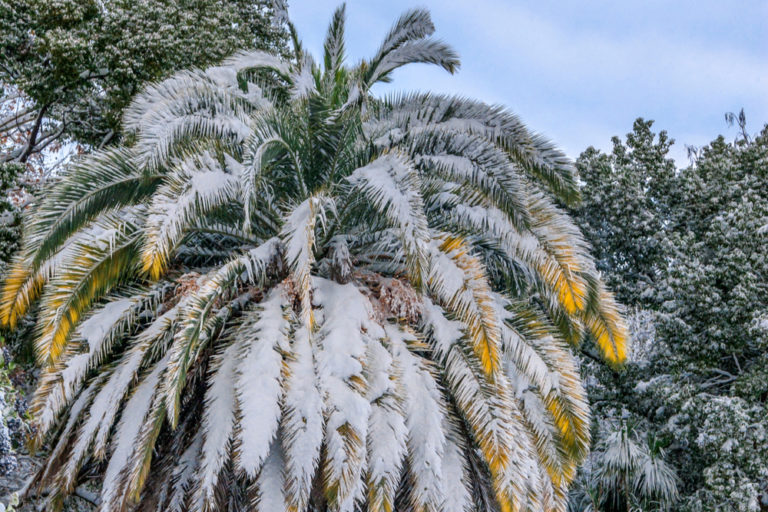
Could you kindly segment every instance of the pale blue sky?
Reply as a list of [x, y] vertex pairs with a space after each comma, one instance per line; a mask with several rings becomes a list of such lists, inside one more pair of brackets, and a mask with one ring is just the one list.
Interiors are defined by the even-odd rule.
[[[347, 2], [347, 36], [349, 57], [353, 61], [372, 55], [394, 20], [407, 8], [417, 6], [430, 8], [440, 38], [453, 45], [462, 57], [462, 68], [452, 76], [438, 68], [421, 64], [395, 72], [393, 84], [377, 88], [380, 93], [390, 90], [429, 90], [461, 94], [510, 107], [532, 128], [549, 136], [574, 158], [590, 144], [607, 150], [612, 135], [625, 135], [638, 115], [656, 121], [656, 128], [665, 129], [678, 141], [672, 155], [686, 165], [684, 144], [702, 145], [721, 133], [733, 138], [735, 130], [726, 126], [723, 113], [745, 108], [750, 132], [757, 132], [768, 119], [768, 0], [519, 0], [425, 0], [417, 2], [402, 0], [352, 0]], [[289, 12], [306, 46], [319, 58], [327, 25], [338, 0], [289, 0]]]

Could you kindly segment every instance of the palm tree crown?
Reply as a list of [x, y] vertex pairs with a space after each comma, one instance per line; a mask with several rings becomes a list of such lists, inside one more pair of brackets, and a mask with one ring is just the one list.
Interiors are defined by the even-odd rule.
[[10, 327], [38, 301], [37, 354], [45, 369], [32, 406], [38, 422], [37, 442], [53, 441], [51, 453], [33, 485], [50, 489], [54, 506], [73, 489], [84, 467], [102, 469], [101, 509], [182, 510], [306, 510], [373, 511], [564, 510], [568, 485], [589, 447], [589, 414], [576, 360], [569, 347], [590, 335], [609, 362], [619, 364], [625, 357], [626, 331], [614, 301], [601, 282], [578, 229], [556, 205], [578, 199], [574, 166], [550, 142], [532, 133], [508, 110], [457, 97], [415, 93], [374, 99], [369, 90], [405, 64], [434, 63], [453, 73], [460, 63], [452, 48], [431, 37], [434, 27], [426, 10], [407, 11], [395, 24], [373, 58], [348, 68], [344, 63], [344, 6], [331, 20], [322, 63], [316, 63], [295, 37], [291, 62], [263, 52], [241, 52], [214, 69], [184, 71], [143, 91], [126, 111], [124, 145], [84, 157], [50, 189], [30, 220], [23, 253], [7, 278], [2, 299], [2, 321]]

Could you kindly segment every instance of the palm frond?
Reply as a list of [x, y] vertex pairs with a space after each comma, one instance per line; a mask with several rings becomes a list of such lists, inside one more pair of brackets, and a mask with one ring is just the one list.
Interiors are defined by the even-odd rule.
[[470, 254], [468, 245], [459, 237], [445, 236], [432, 246], [429, 283], [440, 303], [466, 325], [473, 350], [479, 360], [486, 375], [493, 381], [500, 369], [500, 337], [498, 321], [490, 297], [491, 290], [483, 268], [477, 258]]
[[235, 396], [235, 386], [236, 370], [239, 357], [239, 344], [232, 342], [215, 357], [205, 397], [205, 403], [202, 421], [203, 437], [199, 467], [197, 471], [194, 509], [202, 511], [211, 511], [216, 509], [214, 491], [224, 462], [228, 457], [235, 424], [236, 403]]
[[369, 302], [352, 284], [342, 285], [320, 278], [314, 278], [314, 299], [322, 311], [322, 320], [316, 337], [318, 348], [316, 355], [318, 367], [319, 384], [324, 394], [326, 422], [324, 445], [326, 453], [322, 478], [326, 498], [332, 507], [340, 511], [353, 512], [356, 501], [362, 497], [362, 477], [366, 454], [366, 439], [371, 405], [366, 397], [368, 383], [364, 373], [367, 335], [374, 335], [369, 320], [372, 314]]
[[422, 288], [427, 272], [428, 246], [430, 239], [423, 201], [420, 191], [420, 181], [418, 175], [412, 165], [405, 157], [395, 154], [385, 154], [364, 167], [356, 169], [347, 179], [354, 187], [359, 188], [377, 212], [386, 217], [391, 226], [398, 230], [411, 282], [417, 288]]
[[410, 333], [395, 325], [388, 325], [386, 329], [387, 338], [394, 359], [400, 368], [404, 391], [404, 408], [408, 433], [407, 447], [408, 473], [410, 481], [409, 503], [414, 510], [433, 512], [440, 511], [443, 503], [444, 489], [441, 467], [446, 442], [443, 427], [446, 406], [432, 371], [432, 365], [426, 360], [410, 351], [409, 344], [418, 348], [418, 340]]
[[172, 426], [177, 425], [181, 393], [184, 387], [188, 370], [200, 351], [221, 324], [222, 318], [216, 319], [217, 312], [216, 305], [222, 297], [233, 294], [239, 284], [250, 282], [254, 284], [263, 283], [269, 268], [275, 265], [279, 254], [280, 247], [277, 239], [271, 239], [260, 246], [234, 258], [226, 264], [210, 273], [206, 282], [189, 300], [183, 310], [182, 326], [175, 336], [169, 351], [171, 356], [165, 378], [166, 406]]
[[315, 474], [319, 462], [324, 433], [323, 401], [317, 376], [316, 363], [306, 326], [300, 325], [295, 332], [285, 367], [285, 377], [286, 387], [283, 402], [283, 417], [281, 422], [283, 451], [285, 455], [285, 485], [289, 510], [296, 512], [304, 511], [308, 504]]
[[205, 151], [200, 154], [180, 162], [176, 171], [165, 177], [164, 183], [153, 197], [148, 209], [147, 220], [144, 230], [146, 239], [142, 248], [142, 268], [152, 279], [157, 280], [167, 268], [173, 251], [191, 225], [210, 212], [237, 198], [238, 181], [241, 165], [225, 154], [225, 166], [221, 166], [209, 152]]
[[235, 387], [239, 412], [239, 425], [236, 432], [237, 467], [251, 478], [255, 478], [268, 454], [279, 424], [283, 377], [281, 352], [289, 349], [289, 317], [286, 311], [288, 304], [285, 290], [281, 287], [275, 287], [257, 309], [247, 314], [243, 323], [234, 334], [239, 351]]
[[138, 262], [138, 243], [140, 236], [135, 213], [128, 210], [120, 215], [105, 215], [94, 225], [88, 237], [75, 242], [62, 263], [62, 269], [52, 280], [52, 285], [42, 299], [42, 310], [38, 321], [40, 334], [36, 341], [38, 360], [45, 364], [54, 364], [63, 353], [73, 331], [83, 315], [93, 303], [117, 286], [125, 282], [134, 272]]

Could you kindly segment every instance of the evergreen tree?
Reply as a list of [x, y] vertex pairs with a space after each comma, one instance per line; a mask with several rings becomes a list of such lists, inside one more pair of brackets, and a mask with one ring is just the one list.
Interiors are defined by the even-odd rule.
[[[649, 123], [638, 120], [625, 145], [633, 150], [627, 153], [620, 142], [610, 157], [590, 149], [579, 160], [585, 185], [582, 191], [585, 201], [577, 216], [597, 254], [610, 255], [599, 260], [612, 281], [633, 311], [629, 323], [635, 336], [635, 351], [621, 375], [588, 361], [586, 368], [594, 378], [589, 389], [598, 422], [629, 416], [633, 422], [657, 436], [666, 447], [667, 456], [681, 477], [679, 510], [756, 511], [768, 509], [768, 452], [766, 410], [768, 395], [768, 313], [765, 298], [768, 292], [768, 149], [768, 127], [755, 137], [748, 136], [742, 122], [740, 138], [729, 144], [722, 136], [696, 152], [694, 163], [676, 172], [663, 154], [668, 148], [663, 131], [656, 144]], [[626, 260], [636, 261], [638, 268], [653, 268], [649, 285], [634, 286], [645, 279], [623, 265]], [[607, 192], [600, 178], [609, 176], [619, 185]], [[613, 192], [612, 202], [599, 202], [594, 199]], [[615, 209], [615, 204], [631, 205], [626, 211]], [[622, 233], [622, 242], [606, 235]], [[633, 161], [621, 161], [622, 155], [630, 154]]]
[[120, 132], [122, 111], [132, 98], [150, 81], [166, 77], [175, 71], [193, 66], [207, 66], [243, 47], [276, 50], [285, 49], [286, 33], [282, 25], [275, 23], [270, 2], [263, 0], [145, 0], [138, 2], [131, 0], [0, 0], [0, 85], [6, 85], [6, 94], [0, 101], [19, 103], [0, 120], [0, 138], [15, 135], [18, 142], [10, 148], [0, 147], [0, 161], [27, 161], [30, 157], [63, 140], [74, 140], [94, 147], [114, 141]]

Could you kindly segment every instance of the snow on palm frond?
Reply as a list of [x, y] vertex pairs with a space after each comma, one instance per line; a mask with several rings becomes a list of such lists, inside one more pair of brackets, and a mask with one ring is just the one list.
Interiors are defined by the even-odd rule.
[[291, 73], [290, 80], [292, 87], [290, 92], [292, 100], [303, 100], [308, 98], [317, 91], [314, 74], [315, 63], [313, 58], [309, 54], [305, 54], [302, 59], [300, 66]]
[[459, 226], [473, 233], [481, 234], [497, 243], [499, 248], [509, 260], [525, 267], [531, 275], [536, 275], [545, 283], [557, 301], [571, 314], [578, 312], [584, 306], [586, 291], [586, 284], [579, 274], [580, 268], [578, 258], [574, 258], [574, 246], [569, 246], [563, 254], [562, 246], [555, 246], [532, 231], [519, 232], [503, 213], [494, 207], [470, 206], [463, 204], [457, 204], [451, 208], [448, 218]]
[[560, 199], [569, 204], [577, 200], [579, 196], [576, 178], [576, 169], [572, 162], [548, 140], [539, 135], [531, 133], [518, 117], [502, 107], [489, 105], [459, 97], [426, 93], [415, 93], [392, 98], [384, 103], [382, 118], [390, 123], [391, 129], [404, 130], [427, 126], [431, 128], [475, 134], [497, 144], [512, 156], [528, 175], [541, 182]]
[[444, 378], [456, 402], [456, 406], [468, 420], [479, 446], [492, 473], [497, 473], [509, 464], [508, 446], [512, 443], [510, 428], [506, 412], [509, 407], [509, 391], [502, 382], [488, 382], [485, 376], [483, 365], [475, 353], [467, 349], [466, 344], [461, 342], [465, 337], [466, 323], [450, 321], [441, 308], [425, 298], [423, 313], [423, 320], [435, 353], [444, 367]]
[[623, 364], [626, 360], [629, 341], [629, 335], [627, 326], [623, 316], [623, 309], [615, 300], [612, 293], [607, 290], [602, 282], [594, 278], [589, 280], [590, 285], [587, 314], [583, 320], [594, 339], [604, 358], [611, 363], [615, 365]]
[[445, 432], [443, 428], [443, 421], [446, 406], [428, 362], [411, 352], [407, 345], [419, 342], [412, 334], [401, 330], [397, 325], [387, 325], [386, 330], [393, 356], [401, 371], [404, 393], [404, 407], [408, 432], [408, 469], [411, 489], [409, 501], [414, 510], [433, 512], [441, 510], [444, 498], [444, 490], [441, 462], [443, 458], [445, 445]]
[[404, 392], [397, 367], [389, 351], [379, 342], [372, 341], [368, 344], [367, 357], [367, 375], [368, 385], [367, 396], [371, 406], [366, 439], [367, 443], [367, 459], [368, 469], [366, 478], [369, 509], [373, 512], [394, 510], [396, 493], [400, 478], [406, 448], [407, 430], [405, 422], [402, 399]]
[[239, 73], [245, 71], [257, 69], [271, 69], [283, 75], [287, 75], [289, 71], [289, 65], [285, 60], [273, 54], [259, 50], [241, 50], [228, 58], [222, 63], [223, 67], [231, 68], [234, 72]]
[[201, 449], [200, 465], [197, 472], [197, 478], [194, 509], [202, 511], [214, 510], [214, 493], [220, 471], [230, 449], [230, 443], [234, 429], [236, 408], [235, 389], [236, 368], [239, 356], [239, 345], [231, 342], [213, 362], [214, 366], [205, 396], [205, 404], [201, 427], [204, 433], [203, 442]]
[[[678, 489], [679, 479], [673, 467], [666, 463], [660, 448], [649, 446], [643, 450], [639, 466], [633, 479], [633, 487], [639, 495], [664, 505], [673, 504], [678, 498]], [[649, 442], [654, 442], [651, 438]]]
[[47, 462], [41, 469], [28, 486], [30, 488], [34, 485], [43, 486], [48, 483], [60, 468], [60, 465], [66, 462], [61, 457], [66, 454], [71, 434], [75, 429], [83, 411], [89, 403], [93, 395], [106, 378], [107, 374], [104, 374], [95, 379], [84, 389], [79, 394], [70, 407], [67, 421], [61, 428], [59, 435], [59, 439], [50, 452]]
[[78, 237], [84, 236], [80, 231], [101, 214], [131, 205], [145, 198], [156, 188], [158, 177], [141, 172], [135, 164], [132, 150], [125, 148], [107, 150], [102, 153], [81, 158], [67, 175], [61, 179], [60, 185], [47, 192], [40, 200], [26, 227], [26, 235], [20, 257], [15, 262], [5, 281], [0, 308], [0, 318], [5, 326], [13, 327], [19, 317], [25, 314], [45, 283], [55, 274], [63, 258]]
[[445, 130], [427, 128], [422, 130], [411, 130], [404, 138], [397, 140], [395, 144], [407, 144], [411, 152], [419, 155], [416, 160], [425, 173], [436, 174], [449, 182], [453, 182], [459, 187], [465, 187], [475, 197], [489, 202], [507, 215], [518, 231], [528, 229], [530, 225], [530, 214], [527, 206], [528, 194], [522, 178], [503, 150], [494, 144], [476, 135]]
[[370, 403], [366, 396], [367, 381], [363, 372], [365, 362], [367, 337], [379, 337], [383, 335], [379, 326], [369, 322], [372, 312], [369, 302], [352, 284], [342, 285], [317, 277], [314, 282], [314, 298], [321, 310], [322, 317], [317, 337], [318, 348], [316, 353], [320, 386], [324, 394], [326, 421], [325, 447], [327, 452], [323, 481], [327, 500], [338, 511], [353, 512], [356, 500], [360, 499], [362, 491], [362, 476], [366, 453], [366, 440]]
[[324, 44], [324, 64], [325, 70], [329, 79], [333, 80], [336, 72], [342, 67], [345, 56], [345, 44], [344, 37], [346, 4], [342, 4], [335, 12], [328, 28]]
[[126, 131], [136, 133], [138, 138], [135, 148], [137, 158], [141, 165], [153, 169], [162, 167], [168, 163], [173, 156], [177, 156], [178, 145], [195, 136], [202, 138], [218, 138], [229, 141], [243, 141], [250, 134], [249, 117], [253, 108], [252, 99], [239, 88], [233, 72], [231, 83], [221, 84], [222, 74], [218, 73], [212, 77], [200, 70], [177, 72], [173, 77], [147, 87], [124, 111], [123, 120]]
[[86, 235], [74, 241], [71, 248], [63, 257], [60, 271], [53, 276], [51, 283], [41, 301], [44, 305], [44, 313], [39, 316], [38, 322], [40, 334], [36, 341], [36, 348], [39, 360], [55, 363], [64, 351], [71, 334], [87, 309], [98, 299], [126, 280], [136, 266], [138, 243], [140, 236], [138, 225], [141, 221], [140, 211], [123, 210], [118, 214], [105, 214], [89, 228]]
[[114, 447], [106, 470], [101, 492], [101, 503], [100, 512], [121, 510], [128, 498], [124, 495], [123, 488], [124, 481], [122, 476], [125, 465], [134, 450], [134, 446], [143, 423], [150, 413], [150, 406], [165, 367], [161, 362], [147, 375], [135, 389], [122, 411], [121, 419], [113, 438]]
[[560, 274], [553, 278], [554, 287], [557, 292], [560, 303], [565, 307], [568, 313], [572, 315], [577, 311], [584, 309], [585, 296], [587, 292], [587, 286], [584, 278], [581, 274], [586, 270], [582, 258], [586, 252], [586, 244], [575, 224], [548, 199], [542, 194], [531, 194], [529, 208], [534, 218], [532, 231], [545, 251], [552, 256], [560, 270]]
[[286, 509], [286, 501], [284, 491], [284, 478], [282, 469], [285, 464], [284, 454], [279, 443], [275, 441], [270, 448], [269, 455], [265, 461], [262, 469], [254, 485], [256, 490], [256, 495], [253, 501], [254, 509], [258, 512], [267, 512]]
[[446, 426], [447, 433], [441, 469], [443, 477], [445, 494], [442, 512], [469, 512], [473, 510], [473, 504], [470, 490], [469, 473], [465, 450], [459, 434], [451, 426]]
[[535, 314], [518, 305], [510, 307], [503, 298], [498, 304], [500, 308], [505, 359], [505, 368], [514, 389], [521, 413], [534, 442], [542, 467], [547, 474], [542, 484], [551, 490], [552, 498], [557, 503], [567, 501], [567, 487], [575, 478], [577, 462], [586, 456], [590, 442], [590, 426], [588, 405], [585, 392], [582, 386], [577, 362], [564, 343], [553, 338], [550, 331]]
[[423, 9], [414, 9], [403, 14], [394, 25], [380, 47], [377, 53], [369, 64], [365, 78], [366, 87], [369, 88], [378, 81], [387, 81], [391, 72], [399, 67], [411, 63], [430, 63], [438, 65], [452, 73], [460, 66], [458, 56], [451, 47], [441, 42], [429, 38], [435, 29], [428, 11]]
[[392, 71], [410, 63], [428, 63], [438, 65], [453, 74], [459, 67], [459, 58], [457, 53], [448, 45], [438, 40], [428, 39], [408, 41], [386, 54], [377, 64], [369, 79], [371, 84], [381, 81], [388, 81]]
[[63, 472], [63, 478], [59, 480], [59, 485], [67, 491], [72, 491], [75, 477], [87, 452], [90, 448], [95, 457], [103, 456], [106, 442], [107, 436], [117, 414], [122, 400], [136, 376], [149, 345], [145, 342], [136, 345], [122, 358], [104, 385], [95, 396], [89, 407], [87, 419], [81, 426], [77, 434], [76, 440], [70, 450], [69, 458]]
[[[193, 482], [199, 463], [198, 459], [200, 450], [202, 443], [202, 431], [198, 431], [193, 440], [181, 455], [174, 468], [171, 478], [171, 486], [168, 497], [166, 510], [170, 512], [183, 512], [187, 494]], [[160, 500], [160, 506], [164, 505], [163, 500]], [[158, 508], [158, 512], [162, 509]]]
[[283, 404], [284, 411], [281, 426], [283, 431], [282, 444], [286, 459], [285, 468], [287, 499], [291, 511], [304, 511], [308, 505], [315, 472], [319, 461], [324, 432], [323, 401], [319, 386], [314, 355], [306, 326], [300, 326], [295, 332], [286, 364], [285, 378], [286, 386]]
[[213, 210], [237, 198], [238, 177], [241, 165], [228, 155], [224, 157], [226, 164], [222, 167], [209, 152], [205, 151], [198, 155], [184, 160], [178, 164], [178, 169], [164, 178], [164, 183], [156, 192], [149, 207], [145, 228], [146, 238], [142, 250], [142, 259], [143, 269], [154, 279], [158, 279], [167, 267], [172, 251], [180, 241], [186, 229], [196, 220], [204, 217]]
[[182, 313], [184, 317], [180, 327], [169, 350], [170, 356], [169, 369], [166, 375], [166, 403], [172, 423], [176, 423], [181, 394], [189, 368], [195, 360], [199, 352], [221, 326], [223, 316], [232, 310], [226, 307], [216, 310], [217, 303], [224, 297], [231, 293], [241, 283], [261, 284], [269, 267], [274, 264], [279, 250], [276, 239], [270, 239], [259, 247], [250, 250], [245, 254], [234, 258], [223, 266], [212, 271], [209, 275], [204, 285], [191, 296], [185, 305]]
[[[451, 48], [430, 38], [435, 29], [427, 11], [414, 9], [400, 17], [373, 58], [351, 68], [344, 60], [344, 7], [335, 12], [324, 46], [323, 62], [317, 64], [294, 37], [294, 63], [263, 52], [242, 52], [214, 68], [181, 72], [142, 91], [126, 112], [124, 146], [94, 153], [66, 171], [41, 201], [3, 290], [0, 318], [10, 327], [39, 300], [37, 350], [44, 369], [33, 407], [39, 418], [37, 445], [50, 440], [52, 448], [31, 489], [48, 493], [54, 510], [75, 487], [84, 468], [102, 473], [101, 510], [257, 510], [484, 511], [565, 510], [566, 491], [589, 443], [588, 411], [572, 349], [587, 332], [611, 363], [622, 362], [628, 340], [620, 311], [601, 281], [579, 231], [557, 205], [577, 196], [573, 164], [507, 110], [460, 98], [419, 93], [380, 100], [369, 93], [373, 82], [391, 79], [393, 69], [410, 62], [431, 62], [453, 71], [459, 63]], [[664, 472], [653, 460], [638, 487], [660, 480]]]
[[468, 329], [472, 347], [482, 366], [483, 370], [492, 380], [499, 370], [499, 349], [500, 345], [498, 319], [490, 300], [490, 288], [483, 268], [479, 261], [469, 253], [469, 247], [461, 238], [446, 236], [438, 243], [432, 245], [429, 282], [439, 300], [445, 307], [465, 323]]
[[235, 342], [238, 346], [240, 360], [237, 365], [237, 377], [235, 387], [240, 417], [240, 422], [236, 433], [239, 469], [252, 478], [256, 476], [269, 452], [270, 446], [279, 424], [282, 389], [282, 358], [280, 352], [288, 349], [288, 336], [289, 320], [286, 316], [287, 303], [286, 292], [281, 286], [272, 290], [259, 309], [247, 315], [244, 322], [236, 333]]
[[349, 176], [348, 181], [355, 187], [359, 188], [377, 211], [388, 219], [389, 223], [399, 231], [403, 252], [405, 253], [406, 263], [412, 282], [417, 288], [421, 287], [426, 275], [427, 267], [427, 254], [430, 237], [424, 206], [420, 191], [420, 180], [410, 162], [402, 156], [393, 154], [385, 154], [364, 167], [357, 169]]
[[131, 320], [131, 312], [137, 301], [133, 298], [123, 298], [109, 302], [80, 324], [74, 336], [83, 339], [87, 345], [87, 352], [76, 352], [70, 355], [62, 363], [51, 368], [41, 377], [41, 382], [32, 400], [32, 408], [40, 431], [45, 432], [51, 427], [60, 411], [75, 397], [89, 370], [98, 365], [109, 348], [113, 337], [120, 328], [117, 324]]
[[313, 324], [310, 301], [311, 285], [311, 267], [315, 260], [314, 251], [315, 246], [316, 226], [319, 222], [321, 229], [326, 223], [326, 210], [333, 211], [334, 205], [332, 200], [327, 196], [321, 193], [309, 198], [294, 208], [285, 220], [281, 235], [286, 248], [285, 257], [292, 271], [302, 309], [300, 318], [310, 330]]
[[142, 171], [136, 164], [134, 151], [129, 148], [117, 148], [81, 157], [66, 176], [62, 178], [61, 186], [53, 188], [41, 201], [37, 206], [28, 226], [29, 233], [25, 252], [34, 255], [32, 261], [33, 268], [52, 255], [72, 234], [105, 211], [128, 206], [145, 197], [154, 191], [159, 177]]

